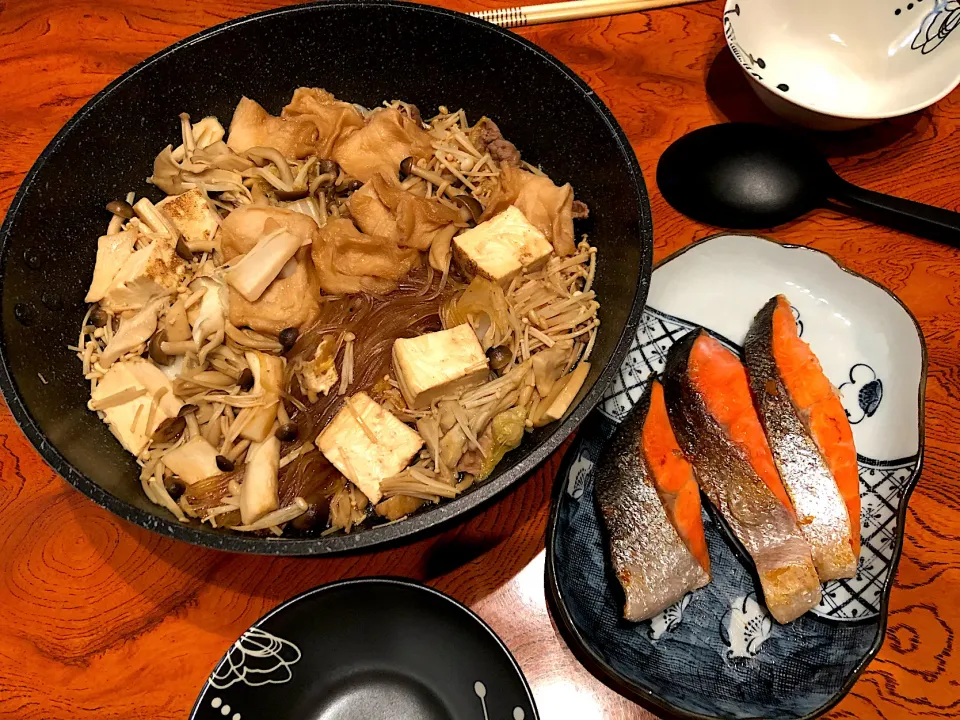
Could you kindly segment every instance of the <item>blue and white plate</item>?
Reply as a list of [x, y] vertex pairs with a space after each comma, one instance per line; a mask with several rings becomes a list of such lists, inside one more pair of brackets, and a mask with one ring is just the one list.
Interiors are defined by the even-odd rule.
[[[557, 485], [548, 532], [547, 584], [554, 609], [576, 653], [593, 670], [637, 701], [687, 718], [772, 719], [816, 718], [839, 700], [878, 651], [884, 638], [887, 604], [902, 543], [905, 508], [922, 466], [926, 350], [918, 323], [890, 291], [842, 267], [824, 253], [804, 247], [786, 246], [756, 236], [720, 235], [697, 243], [668, 258], [654, 271], [648, 303], [627, 359], [598, 409], [587, 418], [565, 460]], [[803, 339], [811, 345], [831, 382], [839, 389], [854, 432], [860, 469], [862, 550], [856, 579], [825, 584], [822, 604], [795, 622], [781, 626], [771, 619], [758, 594], [750, 571], [707, 511], [704, 515], [712, 565], [713, 582], [651, 620], [636, 624], [621, 619], [623, 594], [611, 570], [594, 498], [592, 469], [617, 425], [642, 394], [650, 377], [662, 370], [669, 347], [693, 327], [706, 327], [738, 349], [756, 312], [772, 295], [785, 294], [794, 307]]]

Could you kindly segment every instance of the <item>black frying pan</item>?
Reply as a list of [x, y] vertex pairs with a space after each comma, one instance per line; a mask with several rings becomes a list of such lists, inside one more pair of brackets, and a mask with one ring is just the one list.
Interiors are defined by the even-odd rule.
[[[519, 480], [550, 454], [597, 403], [605, 386], [615, 375], [631, 341], [647, 292], [651, 269], [653, 226], [641, 171], [620, 126], [590, 88], [554, 58], [517, 35], [458, 13], [403, 2], [331, 2], [266, 12], [208, 29], [144, 61], [99, 93], [58, 134], [29, 173], [11, 205], [0, 234], [0, 284], [2, 315], [0, 338], [0, 386], [15, 419], [46, 461], [72, 485], [112, 512], [143, 527], [193, 543], [233, 551], [282, 555], [305, 555], [347, 551], [397, 540], [468, 512]], [[430, 508], [402, 522], [341, 537], [273, 539], [239, 535], [195, 524], [182, 524], [142, 495], [135, 463], [93, 413], [86, 411], [89, 386], [82, 378], [80, 363], [67, 346], [76, 343], [95, 258], [96, 242], [108, 219], [104, 204], [132, 190], [159, 199], [159, 194], [146, 183], [155, 154], [169, 143], [178, 143], [180, 111], [197, 118], [214, 113], [226, 124], [239, 98], [246, 93], [277, 114], [297, 86], [322, 86], [342, 98], [371, 107], [394, 97], [411, 101], [428, 114], [441, 104], [465, 108], [471, 119], [490, 114], [528, 160], [540, 165], [558, 182], [570, 181], [591, 210], [591, 218], [582, 229], [600, 250], [595, 288], [602, 304], [600, 333], [591, 359], [593, 366], [577, 405], [562, 422], [535, 431], [499, 465], [491, 480], [452, 501]]]

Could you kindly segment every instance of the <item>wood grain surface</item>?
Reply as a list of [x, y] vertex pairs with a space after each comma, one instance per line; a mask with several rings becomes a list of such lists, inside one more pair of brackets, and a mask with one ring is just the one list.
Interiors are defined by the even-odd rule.
[[[528, 675], [544, 720], [654, 717], [593, 679], [565, 648], [545, 607], [543, 587], [543, 536], [559, 453], [524, 484], [482, 513], [442, 534], [394, 550], [333, 559], [268, 559], [225, 554], [177, 543], [120, 521], [67, 486], [39, 458], [3, 408], [0, 425], [0, 717], [18, 719], [185, 718], [208, 673], [236, 636], [265, 612], [296, 593], [333, 579], [391, 573], [422, 579], [473, 607], [502, 636]], [[954, 647], [960, 609], [960, 252], [821, 210], [774, 233], [781, 241], [816, 246], [892, 289], [918, 317], [929, 348], [925, 468], [908, 513], [904, 550], [891, 600], [887, 637], [883, 650], [830, 718], [942, 718], [960, 715], [960, 652]], [[701, 5], [519, 30], [578, 72], [610, 107], [631, 140], [651, 189], [658, 258], [714, 231], [680, 216], [665, 204], [652, 182], [658, 157], [671, 141], [695, 128], [728, 119], [773, 121], [753, 96], [724, 45], [720, 21], [721, 1]], [[91, 96], [132, 65], [177, 40], [218, 22], [282, 4], [265, 0], [0, 0], [0, 209], [5, 209], [29, 167], [61, 126]], [[955, 92], [933, 109], [846, 135], [814, 138], [848, 179], [867, 187], [955, 209], [960, 208], [960, 93]], [[495, 7], [499, 3], [449, 0], [444, 4], [466, 11]]]

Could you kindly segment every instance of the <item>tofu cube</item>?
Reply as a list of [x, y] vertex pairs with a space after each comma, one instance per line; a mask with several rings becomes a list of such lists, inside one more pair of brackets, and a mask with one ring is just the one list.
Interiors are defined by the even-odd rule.
[[123, 264], [101, 301], [103, 307], [112, 312], [119, 312], [132, 309], [140, 309], [155, 297], [174, 294], [182, 281], [186, 271], [184, 262], [176, 253], [172, 240], [158, 238], [146, 246], [134, 252]]
[[541, 231], [532, 225], [518, 208], [511, 206], [492, 218], [456, 236], [453, 241], [455, 258], [462, 270], [470, 276], [478, 275], [506, 286], [522, 270], [535, 270], [544, 265], [554, 248]]
[[375, 504], [383, 497], [379, 485], [383, 479], [397, 474], [406, 468], [423, 445], [423, 440], [419, 434], [373, 400], [365, 393], [361, 392], [349, 398], [344, 406], [317, 438], [316, 445], [328, 460]]
[[401, 390], [409, 407], [419, 409], [428, 407], [441, 397], [459, 394], [470, 388], [483, 384], [489, 377], [488, 360], [472, 328], [466, 323], [448, 330], [430, 333], [407, 339], [397, 339], [393, 346], [393, 365]]
[[[174, 396], [172, 383], [161, 370], [151, 363], [139, 358], [113, 364], [98, 384], [92, 395], [90, 409], [99, 410], [101, 402], [109, 406], [102, 408], [105, 421], [114, 435], [129, 452], [136, 456], [140, 455], [146, 447], [151, 437], [163, 421], [176, 416], [183, 403]], [[117, 394], [126, 391], [140, 395], [122, 403], [114, 404]], [[151, 418], [151, 408], [158, 390], [163, 387], [167, 388], [156, 407]]]
[[218, 218], [201, 191], [195, 187], [182, 194], [167, 197], [156, 205], [172, 222], [181, 234], [189, 249], [194, 252], [210, 251], [216, 247], [215, 236], [219, 226]]
[[84, 301], [90, 303], [101, 300], [113, 283], [116, 276], [125, 263], [134, 252], [134, 245], [139, 233], [135, 228], [110, 235], [106, 235], [99, 238], [93, 278], [88, 292]]

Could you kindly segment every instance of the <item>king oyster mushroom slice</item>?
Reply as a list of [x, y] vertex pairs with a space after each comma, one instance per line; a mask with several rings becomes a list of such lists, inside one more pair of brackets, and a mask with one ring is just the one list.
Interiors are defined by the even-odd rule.
[[268, 220], [264, 227], [264, 234], [254, 247], [240, 259], [240, 261], [225, 273], [225, 280], [249, 302], [257, 301], [273, 280], [277, 278], [287, 263], [292, 260], [302, 244], [301, 238], [272, 220]]
[[240, 503], [241, 519], [245, 525], [250, 525], [279, 507], [278, 481], [281, 441], [270, 433], [262, 442], [253, 442], [248, 450], [243, 482], [241, 486]]

